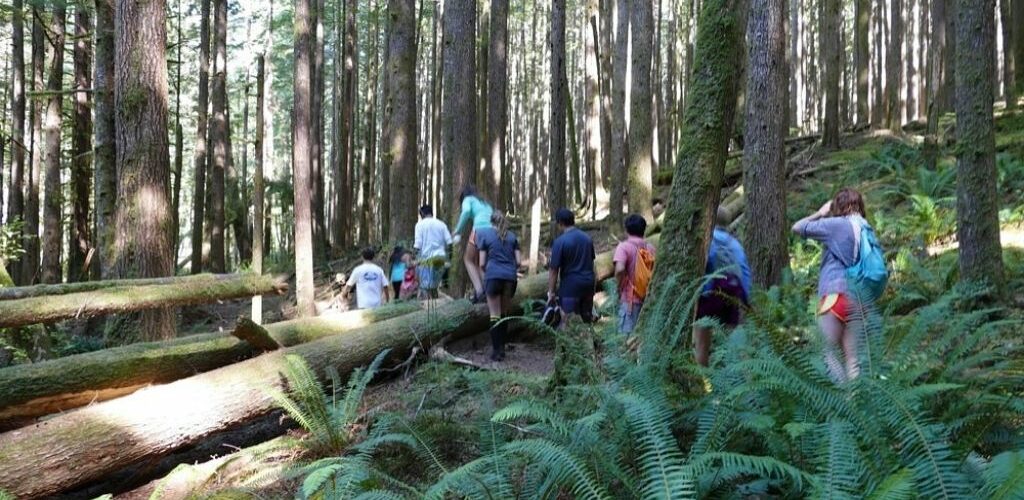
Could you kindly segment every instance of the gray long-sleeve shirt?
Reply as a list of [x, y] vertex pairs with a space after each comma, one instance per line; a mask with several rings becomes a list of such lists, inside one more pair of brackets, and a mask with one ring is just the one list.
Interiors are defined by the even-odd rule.
[[825, 248], [823, 252], [818, 285], [818, 293], [819, 297], [834, 293], [845, 293], [848, 289], [846, 278], [846, 268], [856, 263], [859, 236], [855, 231], [854, 222], [850, 220], [855, 218], [859, 227], [868, 223], [858, 215], [852, 215], [843, 217], [828, 217], [799, 224], [794, 228], [802, 237], [811, 239], [821, 242]]

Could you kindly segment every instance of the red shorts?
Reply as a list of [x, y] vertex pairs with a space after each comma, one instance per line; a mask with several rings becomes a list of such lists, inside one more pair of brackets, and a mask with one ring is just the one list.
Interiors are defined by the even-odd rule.
[[830, 313], [842, 322], [846, 323], [851, 312], [853, 304], [847, 294], [839, 293], [834, 293], [823, 296], [820, 301], [817, 313], [819, 315]]

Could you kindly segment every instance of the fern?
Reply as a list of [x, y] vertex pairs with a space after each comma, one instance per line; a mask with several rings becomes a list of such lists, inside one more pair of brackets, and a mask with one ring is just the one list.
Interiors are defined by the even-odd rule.
[[911, 470], [907, 469], [901, 469], [886, 478], [865, 497], [869, 500], [909, 500], [916, 498], [913, 475]]
[[984, 485], [982, 489], [983, 496], [991, 500], [1018, 499], [1024, 498], [1024, 452], [1020, 451], [1003, 453], [993, 458], [987, 465], [984, 471]]
[[643, 486], [641, 493], [644, 498], [672, 499], [677, 498], [695, 498], [695, 492], [692, 478], [685, 473], [685, 459], [669, 430], [672, 417], [671, 412], [664, 406], [627, 392], [620, 394], [618, 398], [624, 406], [631, 431], [640, 448], [639, 467], [642, 473]]

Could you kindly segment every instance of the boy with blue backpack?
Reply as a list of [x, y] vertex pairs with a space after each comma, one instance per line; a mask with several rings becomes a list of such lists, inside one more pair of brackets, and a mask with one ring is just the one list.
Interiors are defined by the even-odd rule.
[[[791, 229], [798, 235], [821, 242], [824, 246], [818, 284], [819, 305], [817, 310], [818, 322], [829, 348], [826, 354], [826, 365], [835, 382], [843, 382], [857, 377], [859, 373], [857, 323], [864, 320], [864, 307], [877, 300], [884, 290], [888, 277], [883, 254], [873, 230], [866, 220], [866, 212], [862, 195], [854, 189], [845, 188], [839, 191], [832, 200], [823, 205], [818, 211], [798, 221]], [[837, 355], [840, 349], [846, 362], [842, 364]]]

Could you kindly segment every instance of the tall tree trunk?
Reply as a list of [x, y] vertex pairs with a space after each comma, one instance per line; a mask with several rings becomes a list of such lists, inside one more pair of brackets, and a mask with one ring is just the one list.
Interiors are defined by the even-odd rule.
[[312, 208], [311, 152], [310, 145], [312, 138], [311, 81], [313, 40], [310, 11], [311, 0], [294, 0], [294, 96], [292, 134], [292, 165], [293, 169], [295, 256], [297, 308], [300, 316], [311, 316], [315, 314], [314, 300], [313, 249], [313, 240], [311, 214]]
[[[12, 0], [12, 42], [11, 111], [12, 115], [11, 136], [11, 173], [9, 177], [9, 194], [7, 210], [7, 221], [24, 220], [24, 198], [25, 164], [28, 141], [25, 132], [26, 102], [25, 98], [24, 43], [24, 0]], [[20, 260], [10, 262], [9, 274], [21, 282]]]
[[745, 210], [747, 214], [757, 214], [757, 224], [747, 224], [744, 241], [751, 267], [754, 283], [765, 288], [779, 284], [784, 270], [788, 263], [788, 242], [785, 229], [786, 219], [786, 152], [784, 143], [786, 132], [786, 94], [787, 84], [785, 66], [785, 0], [751, 2], [747, 28], [748, 49], [747, 90], [743, 162], [744, 166]]
[[226, 180], [225, 184], [226, 190], [226, 216], [230, 214], [230, 218], [225, 220], [231, 227], [236, 250], [240, 264], [246, 266], [251, 260], [251, 245], [247, 215], [247, 205], [244, 204], [242, 191], [241, 187], [244, 181], [244, 176], [240, 180], [234, 156], [234, 150], [232, 145], [231, 130], [230, 102], [226, 100], [226, 107], [225, 114], [227, 135], [226, 148]]
[[213, 0], [212, 6], [214, 15], [213, 30], [213, 46], [214, 70], [211, 93], [212, 114], [209, 133], [212, 149], [210, 191], [208, 195], [211, 202], [208, 208], [212, 211], [210, 219], [212, 223], [210, 249], [210, 271], [221, 274], [226, 271], [225, 223], [226, 219], [225, 208], [226, 191], [225, 186], [229, 157], [229, 138], [230, 130], [228, 126], [227, 109], [227, 0]]
[[334, 212], [335, 239], [340, 248], [346, 248], [351, 243], [353, 206], [351, 169], [352, 125], [354, 103], [355, 47], [356, 11], [358, 3], [354, 0], [347, 0], [344, 9], [345, 26], [344, 30], [343, 67], [340, 82], [335, 83], [341, 85], [341, 102], [339, 106], [340, 120], [337, 149], [337, 163], [334, 168], [336, 181]]
[[85, 0], [77, 0], [75, 16], [75, 36], [73, 56], [74, 62], [74, 87], [77, 91], [73, 96], [73, 117], [71, 179], [71, 192], [73, 199], [73, 215], [70, 229], [68, 267], [68, 281], [78, 281], [88, 279], [87, 271], [84, 267], [87, 254], [92, 247], [92, 232], [90, 226], [90, 201], [92, 169], [92, 99], [88, 90], [92, 88], [92, 10]]
[[595, 50], [598, 56], [598, 65], [597, 70], [600, 83], [601, 119], [601, 156], [599, 160], [600, 165], [599, 192], [603, 192], [603, 196], [607, 196], [609, 187], [611, 183], [612, 155], [612, 121], [613, 117], [612, 98], [613, 94], [612, 83], [612, 76], [613, 68], [612, 64], [613, 38], [612, 34], [614, 30], [611, 5], [614, 0], [599, 0], [599, 11], [597, 19], [591, 18], [591, 32], [595, 39]]
[[[872, 76], [872, 91], [871, 122], [872, 127], [881, 126], [885, 119], [885, 97], [882, 77], [884, 69], [884, 22], [885, 0], [874, 0], [874, 12], [872, 17], [873, 33], [873, 58], [874, 66]], [[948, 0], [936, 0], [940, 3]]]
[[[374, 15], [373, 30], [368, 41], [366, 86], [367, 90], [365, 133], [364, 152], [362, 160], [362, 172], [360, 178], [362, 186], [361, 191], [362, 195], [360, 225], [360, 244], [367, 247], [374, 238], [371, 233], [373, 225], [371, 210], [377, 203], [378, 198], [374, 192], [373, 182], [377, 172], [376, 165], [376, 106], [378, 90], [378, 79], [379, 56], [378, 52], [379, 30], [379, 19]], [[368, 6], [369, 12], [375, 12], [374, 7], [372, 3]]]
[[209, 92], [210, 36], [210, 18], [211, 0], [201, 0], [200, 36], [197, 111], [197, 129], [194, 150], [194, 185], [192, 230], [191, 235], [192, 249], [191, 272], [198, 275], [203, 269], [205, 208], [208, 158], [207, 153]]
[[610, 177], [610, 203], [609, 216], [612, 229], [616, 232], [622, 219], [626, 181], [626, 166], [627, 142], [625, 114], [626, 104], [626, 77], [629, 63], [628, 59], [629, 35], [629, 2], [625, 0], [615, 0], [616, 35], [613, 65], [612, 100], [612, 127]]
[[487, 96], [487, 153], [490, 178], [487, 180], [491, 190], [495, 207], [501, 210], [509, 210], [511, 206], [511, 185], [509, 181], [511, 170], [506, 158], [506, 130], [508, 119], [508, 100], [507, 96], [508, 82], [508, 20], [509, 0], [490, 0], [490, 27], [487, 68], [488, 73]]
[[416, 70], [417, 53], [415, 0], [389, 0], [388, 7], [390, 22], [387, 71], [389, 75], [385, 108], [383, 169], [391, 171], [390, 220], [386, 222], [395, 238], [407, 238], [413, 234], [417, 219], [416, 212], [410, 204], [419, 201], [418, 161], [417, 93]]
[[597, 199], [597, 187], [599, 183], [601, 167], [601, 124], [600, 120], [601, 110], [601, 96], [598, 69], [600, 65], [599, 59], [597, 33], [596, 29], [589, 29], [593, 24], [596, 28], [596, 21], [598, 13], [598, 0], [586, 0], [586, 17], [584, 21], [581, 35], [584, 39], [584, 106], [583, 123], [584, 161], [585, 169], [589, 173], [587, 198], [591, 209], [591, 216], [596, 219]]
[[943, 113], [954, 111], [956, 94], [955, 87], [957, 67], [955, 62], [957, 47], [957, 33], [956, 29], [958, 4], [957, 0], [935, 0], [945, 2], [944, 12], [945, 24], [945, 43], [946, 49], [944, 53], [945, 57], [945, 74], [942, 83], [945, 88], [941, 94], [943, 98], [939, 111]]
[[1014, 27], [1012, 41], [1015, 63], [1015, 80], [1018, 86], [1018, 90], [1024, 92], [1024, 1], [1018, 0], [1013, 0], [1011, 6], [1011, 11], [1010, 15]]
[[51, 14], [47, 38], [49, 42], [51, 55], [47, 79], [47, 90], [51, 93], [46, 100], [46, 109], [43, 124], [43, 132], [45, 143], [42, 161], [45, 175], [41, 278], [42, 283], [58, 283], [62, 281], [61, 257], [63, 244], [63, 195], [61, 181], [61, 141], [64, 47], [66, 25], [66, 5], [62, 2], [54, 2]]
[[[671, 277], [678, 275], [684, 282], [703, 275], [720, 191], [737, 102], [740, 65], [728, 63], [742, 59], [747, 7], [745, 0], [705, 0], [702, 5], [698, 26], [690, 95], [701, 97], [690, 100], [685, 112], [680, 150], [670, 193], [672, 203], [668, 205], [656, 269], [649, 295], [657, 299], [673, 296], [667, 288], [677, 281]], [[639, 332], [649, 320], [656, 307], [645, 307], [641, 312]], [[689, 321], [690, 311], [680, 312], [684, 317], [672, 318], [681, 322]]]
[[[171, 276], [174, 265], [171, 249], [169, 188], [168, 97], [166, 58], [166, 5], [164, 0], [140, 3], [130, 0], [117, 0], [115, 4], [115, 26], [132, 26], [133, 29], [115, 30], [115, 124], [117, 144], [117, 199], [115, 252], [117, 276], [122, 278]], [[167, 339], [175, 336], [174, 317], [171, 309], [159, 309], [142, 313], [139, 332], [147, 340]]]
[[[1003, 92], [1005, 97], [1007, 109], [1015, 109], [1017, 105], [1017, 98], [1016, 65], [1020, 62], [1016, 60], [1013, 44], [1014, 39], [1023, 35], [1024, 25], [1013, 25], [1012, 12], [1009, 0], [998, 0], [1000, 13], [1003, 44], [1002, 58], [1003, 62]], [[1015, 0], [1017, 4], [1024, 2], [1024, 0]]]
[[630, 9], [631, 35], [631, 57], [630, 116], [628, 136], [628, 203], [630, 212], [640, 214], [649, 221], [653, 221], [651, 204], [652, 186], [652, 95], [651, 78], [653, 18], [651, 8], [651, 0], [634, 0]]
[[[43, 134], [44, 112], [43, 99], [33, 99], [31, 103], [31, 166], [27, 174], [25, 200], [24, 232], [22, 264], [22, 284], [35, 284], [38, 278], [40, 258], [39, 221], [39, 187], [43, 165]], [[37, 91], [44, 91], [45, 41], [46, 37], [41, 19], [43, 14], [37, 7], [33, 7], [32, 42], [32, 90]]]
[[[255, 169], [253, 179], [253, 234], [252, 271], [257, 274], [263, 274], [264, 240], [264, 165], [268, 162], [267, 151], [265, 146], [266, 118], [267, 111], [265, 100], [265, 54], [261, 53], [257, 56], [256, 99], [256, 126], [254, 143]], [[253, 296], [252, 301], [252, 320], [258, 324], [262, 324], [262, 296]]]
[[840, 54], [841, 26], [841, 0], [822, 0], [820, 41], [822, 49], [825, 71], [824, 85], [825, 97], [825, 103], [824, 122], [822, 132], [822, 146], [827, 149], [838, 149], [840, 140], [840, 77], [842, 70]]
[[854, 57], [856, 84], [856, 124], [867, 124], [869, 120], [868, 108], [869, 94], [869, 70], [870, 60], [869, 45], [871, 18], [870, 0], [855, 0], [854, 51]]
[[960, 0], [957, 9], [956, 33], [957, 43], [956, 65], [957, 169], [958, 174], [957, 197], [957, 236], [959, 243], [959, 258], [960, 278], [962, 282], [985, 283], [999, 288], [1003, 283], [1004, 273], [1000, 241], [998, 179], [995, 161], [995, 142], [993, 112], [993, 83], [996, 77], [993, 58], [985, 56], [993, 53], [995, 45], [995, 28], [992, 2], [985, 0]]
[[890, 37], [887, 49], [886, 76], [886, 118], [885, 127], [898, 134], [902, 132], [902, 100], [901, 85], [903, 69], [902, 57], [903, 25], [902, 0], [890, 0]]
[[96, 0], [96, 23], [95, 76], [93, 85], [95, 89], [95, 146], [94, 179], [95, 201], [94, 233], [97, 252], [93, 278], [106, 278], [114, 276], [114, 261], [115, 217], [117, 194], [116, 177], [116, 137], [114, 119], [114, 14], [113, 0]]
[[550, 49], [550, 132], [548, 182], [548, 210], [552, 217], [558, 208], [567, 206], [566, 126], [566, 95], [567, 91], [566, 64], [566, 0], [553, 0], [551, 6]]
[[310, 4], [312, 25], [315, 30], [315, 36], [313, 40], [313, 64], [311, 72], [312, 86], [311, 107], [316, 111], [312, 114], [311, 165], [311, 172], [313, 187], [313, 216], [314, 258], [318, 261], [326, 260], [328, 251], [327, 230], [325, 223], [325, 174], [323, 166], [323, 142], [324, 122], [322, 109], [324, 98], [325, 75], [324, 70], [324, 30], [323, 26], [324, 0], [315, 0]]
[[182, 97], [181, 88], [182, 84], [181, 71], [183, 64], [182, 52], [183, 48], [182, 21], [182, 11], [181, 0], [177, 0], [176, 9], [177, 13], [176, 32], [177, 50], [175, 68], [175, 110], [174, 117], [175, 150], [173, 167], [172, 204], [172, 254], [176, 263], [179, 253], [179, 246], [181, 219], [180, 205], [184, 157], [183, 156], [184, 140], [181, 122], [181, 105]]

